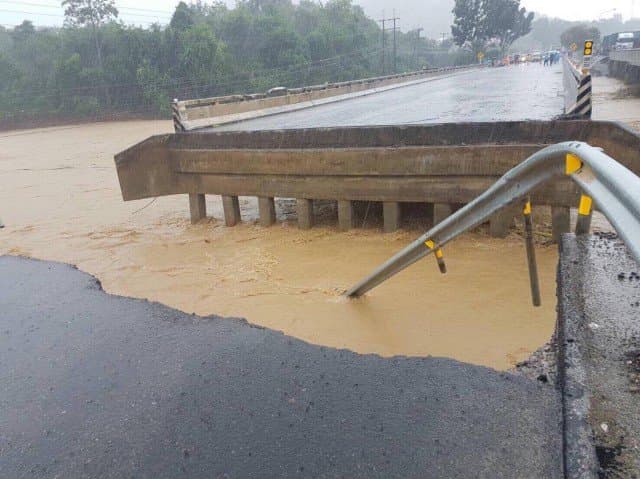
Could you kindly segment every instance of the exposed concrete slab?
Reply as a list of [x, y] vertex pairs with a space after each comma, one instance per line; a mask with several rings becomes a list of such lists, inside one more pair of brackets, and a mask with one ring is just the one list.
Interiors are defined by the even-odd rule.
[[401, 216], [401, 206], [399, 202], [392, 202], [384, 201], [383, 204], [383, 229], [385, 233], [394, 232], [400, 228]]
[[313, 214], [313, 200], [309, 199], [297, 199], [296, 203], [298, 226], [301, 229], [310, 229], [313, 225], [314, 221]]
[[[562, 240], [559, 274], [559, 327], [561, 354], [559, 365], [566, 411], [567, 449], [567, 477], [635, 477], [640, 469], [640, 411], [638, 404], [640, 395], [640, 267], [629, 255], [625, 247], [612, 233], [590, 236], [565, 235]], [[601, 473], [598, 466], [605, 468]], [[595, 452], [593, 442], [595, 436]]]
[[508, 374], [440, 358], [384, 358], [311, 345], [270, 330], [253, 327], [240, 320], [195, 317], [155, 303], [106, 295], [95, 279], [68, 266], [4, 256], [0, 260], [0, 358], [1, 365], [0, 450], [3, 477], [36, 479], [56, 477], [167, 478], [347, 477], [351, 479], [448, 477], [463, 478], [558, 478], [562, 476], [559, 400], [555, 388]]
[[551, 206], [552, 224], [552, 232], [553, 240], [559, 243], [561, 239], [561, 235], [565, 234], [570, 232], [570, 208], [566, 207], [556, 206]]
[[205, 218], [206, 218], [206, 203], [204, 194], [189, 194], [189, 198], [190, 214], [191, 223], [194, 224]]
[[270, 197], [258, 197], [259, 223], [260, 225], [266, 227], [273, 225], [275, 223], [276, 219], [275, 203], [274, 198]]
[[241, 216], [239, 202], [239, 198], [236, 196], [230, 196], [222, 195], [222, 200], [225, 223], [225, 225], [229, 227], [234, 226], [241, 222]]
[[354, 204], [352, 201], [344, 200], [338, 200], [338, 222], [340, 231], [348, 231], [354, 227], [354, 222], [355, 218], [354, 213]]

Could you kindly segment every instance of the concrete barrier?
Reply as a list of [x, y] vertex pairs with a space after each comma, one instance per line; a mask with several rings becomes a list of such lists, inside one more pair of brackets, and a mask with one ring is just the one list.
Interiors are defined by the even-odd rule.
[[[399, 204], [409, 202], [429, 203], [435, 219], [440, 220], [460, 205], [473, 200], [510, 169], [544, 146], [564, 141], [580, 140], [602, 148], [634, 172], [640, 173], [640, 137], [621, 125], [609, 122], [551, 121], [427, 125], [415, 126], [353, 127], [245, 132], [226, 132], [206, 131], [154, 136], [117, 155], [115, 161], [124, 201], [176, 194], [190, 194], [191, 219], [195, 222], [206, 216], [204, 194], [222, 194], [226, 224], [232, 225], [240, 221], [237, 196], [255, 196], [261, 199], [260, 222], [266, 225], [273, 223], [272, 200], [276, 197], [298, 199], [298, 216], [301, 228], [313, 226], [313, 200], [337, 200], [340, 228], [347, 229], [353, 225], [352, 201], [371, 201], [383, 203], [385, 231], [393, 231], [401, 225]], [[579, 192], [569, 180], [560, 180], [535, 193], [532, 198], [535, 204], [553, 206], [554, 230], [558, 235], [568, 230], [569, 208], [578, 204]], [[496, 218], [491, 231], [497, 236], [503, 236], [510, 223], [506, 218]]]
[[624, 50], [612, 51], [609, 56], [609, 74], [628, 83], [640, 83], [640, 49], [631, 49], [629, 50]]
[[434, 78], [480, 68], [477, 64], [470, 66], [437, 68], [380, 77], [376, 77], [344, 82], [326, 84], [279, 90], [272, 96], [268, 93], [260, 93], [244, 95], [237, 95], [180, 101], [176, 100], [172, 103], [173, 120], [176, 132], [204, 128], [302, 109], [371, 94], [424, 82]]

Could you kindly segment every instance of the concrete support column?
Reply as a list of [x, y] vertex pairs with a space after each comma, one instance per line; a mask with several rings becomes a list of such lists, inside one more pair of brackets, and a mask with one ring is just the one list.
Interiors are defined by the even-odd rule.
[[438, 224], [452, 214], [453, 209], [451, 204], [443, 203], [433, 203], [433, 224], [434, 226]]
[[205, 194], [189, 194], [189, 202], [191, 223], [195, 224], [202, 219], [206, 218], [206, 209]]
[[259, 221], [259, 225], [266, 227], [270, 226], [274, 224], [276, 220], [275, 203], [274, 198], [270, 197], [258, 197]]
[[338, 200], [338, 215], [339, 231], [347, 231], [353, 228], [354, 224], [354, 213], [353, 202], [348, 200]]
[[223, 195], [222, 197], [223, 209], [225, 221], [225, 226], [234, 226], [240, 222], [241, 220], [239, 201], [238, 196], [227, 196]]
[[553, 240], [556, 242], [560, 242], [561, 236], [562, 234], [570, 232], [570, 208], [557, 206], [552, 206], [551, 210], [552, 218], [552, 226]]
[[383, 229], [385, 233], [393, 232], [399, 229], [400, 225], [401, 211], [399, 202], [383, 202], [383, 222], [384, 224]]
[[500, 238], [505, 238], [509, 233], [511, 226], [513, 226], [515, 213], [514, 208], [508, 208], [508, 207], [491, 216], [489, 223], [489, 233], [491, 237]]
[[301, 229], [310, 229], [313, 225], [313, 200], [309, 199], [297, 199], [297, 207], [298, 227]]

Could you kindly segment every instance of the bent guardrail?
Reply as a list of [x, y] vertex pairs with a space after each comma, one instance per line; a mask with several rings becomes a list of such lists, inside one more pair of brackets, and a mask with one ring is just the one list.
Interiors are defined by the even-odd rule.
[[[370, 275], [345, 293], [350, 297], [359, 297], [422, 258], [434, 252], [440, 263], [444, 257], [442, 249], [446, 244], [462, 233], [484, 222], [501, 209], [519, 202], [526, 202], [524, 213], [530, 207], [527, 198], [536, 188], [553, 179], [564, 176], [568, 177], [582, 190], [576, 234], [587, 234], [594, 203], [614, 227], [635, 259], [640, 262], [640, 178], [599, 149], [582, 142], [567, 142], [547, 147], [531, 156], [522, 163], [509, 171], [485, 192], [454, 214], [435, 226], [378, 268]], [[535, 286], [536, 279], [532, 277], [532, 291]]]

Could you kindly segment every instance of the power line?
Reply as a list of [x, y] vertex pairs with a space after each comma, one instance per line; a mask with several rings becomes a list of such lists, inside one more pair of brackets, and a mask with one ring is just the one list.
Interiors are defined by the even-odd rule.
[[[59, 18], [64, 19], [65, 15], [61, 13], [54, 13], [38, 11], [13, 10], [9, 9], [0, 9], [0, 13], [10, 13], [26, 15], [37, 16], [42, 16]], [[139, 22], [149, 24], [157, 23], [157, 20], [162, 20], [167, 21], [170, 19], [157, 16], [153, 16], [134, 13], [123, 12], [122, 16], [127, 17], [137, 17], [146, 18], [147, 20]], [[17, 3], [15, 2], [6, 2], [0, 1], [0, 3]], [[29, 4], [23, 3], [24, 6]], [[153, 18], [156, 20], [148, 20]]]
[[[59, 10], [64, 8], [59, 4], [55, 5], [51, 4], [38, 3], [17, 1], [13, 0], [0, 0], [0, 3], [4, 3], [16, 5], [20, 5], [40, 7], [47, 8], [55, 9]], [[127, 10], [143, 12], [155, 13], [159, 13], [165, 15], [172, 15], [174, 12], [167, 11], [148, 9], [132, 7], [122, 6], [115, 6], [119, 10]]]

